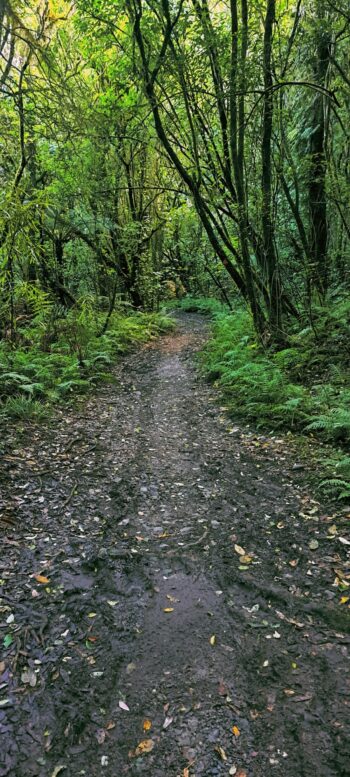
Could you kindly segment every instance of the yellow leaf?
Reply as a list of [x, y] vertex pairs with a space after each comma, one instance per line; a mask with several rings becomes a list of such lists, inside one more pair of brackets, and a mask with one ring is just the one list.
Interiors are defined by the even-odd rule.
[[240, 736], [240, 732], [239, 728], [235, 725], [232, 728], [232, 732], [234, 735], [234, 736], [238, 737]]
[[143, 723], [143, 727], [144, 731], [148, 731], [150, 730], [152, 726], [152, 722], [148, 719], [145, 719]]
[[166, 613], [170, 613], [174, 611], [174, 608], [163, 608], [163, 611]]
[[215, 748], [215, 750], [219, 755], [223, 761], [227, 761], [227, 757], [225, 752], [223, 748], [221, 746], [217, 745]]
[[247, 564], [251, 563], [252, 559], [253, 558], [248, 555], [244, 555], [240, 557], [239, 560], [242, 564]]
[[56, 766], [51, 775], [51, 777], [58, 777], [59, 773], [67, 768], [65, 767], [67, 766], [61, 765], [57, 766]]
[[96, 617], [97, 613], [93, 612], [90, 612], [88, 615], [89, 618], [93, 618]]
[[235, 543], [234, 548], [235, 552], [240, 556], [244, 556], [245, 554], [245, 550], [240, 546], [236, 544]]
[[213, 635], [211, 636], [209, 641], [212, 646], [214, 646], [216, 643], [216, 637], [217, 636]]
[[340, 604], [344, 604], [348, 602], [350, 598], [349, 596], [342, 596], [340, 600]]
[[135, 756], [143, 755], [144, 754], [149, 753], [153, 750], [154, 746], [154, 741], [151, 739], [147, 739], [142, 741], [141, 741], [135, 750]]
[[38, 583], [42, 584], [46, 584], [50, 582], [50, 580], [45, 576], [40, 575], [38, 574], [39, 575], [34, 575], [35, 578]]

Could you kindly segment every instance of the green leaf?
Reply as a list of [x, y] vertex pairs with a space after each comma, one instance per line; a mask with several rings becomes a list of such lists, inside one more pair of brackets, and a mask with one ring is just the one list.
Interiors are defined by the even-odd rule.
[[5, 649], [9, 647], [13, 642], [13, 636], [10, 634], [6, 634], [4, 638], [3, 643]]

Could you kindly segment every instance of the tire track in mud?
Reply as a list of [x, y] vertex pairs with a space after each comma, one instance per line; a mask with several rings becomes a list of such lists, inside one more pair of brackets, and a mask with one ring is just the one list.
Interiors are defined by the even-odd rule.
[[[237, 773], [241, 777], [312, 777], [344, 777], [349, 774], [348, 726], [349, 718], [345, 686], [348, 640], [332, 596], [333, 565], [344, 560], [345, 548], [325, 546], [317, 559], [308, 550], [309, 540], [322, 524], [322, 508], [312, 498], [300, 472], [293, 471], [294, 457], [283, 442], [233, 427], [219, 408], [216, 393], [200, 379], [194, 367], [194, 355], [207, 335], [201, 316], [179, 316], [178, 331], [129, 356], [116, 370], [116, 385], [103, 388], [80, 413], [72, 411], [32, 442], [31, 458], [39, 455], [58, 471], [41, 476], [40, 490], [35, 479], [14, 475], [12, 486], [25, 487], [26, 499], [17, 509], [24, 528], [5, 545], [6, 603], [12, 598], [17, 629], [14, 633], [16, 649], [5, 652], [2, 693], [9, 702], [0, 708], [2, 743], [0, 777], [50, 777], [60, 765], [62, 775], [98, 776], [211, 777]], [[31, 576], [34, 572], [46, 573], [50, 582], [44, 591]], [[33, 688], [21, 678], [28, 667], [37, 677]], [[233, 546], [241, 546], [252, 562], [241, 563]], [[151, 739], [150, 752], [136, 753], [137, 745]], [[78, 441], [62, 459], [73, 429]], [[306, 505], [310, 505], [310, 521], [299, 517]], [[315, 504], [321, 523], [311, 520]], [[327, 625], [329, 610], [336, 620]]]

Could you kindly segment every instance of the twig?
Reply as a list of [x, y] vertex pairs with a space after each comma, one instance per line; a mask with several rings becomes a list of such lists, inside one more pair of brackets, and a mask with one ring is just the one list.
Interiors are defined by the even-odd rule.
[[83, 439], [82, 437], [75, 437], [77, 438], [73, 438], [67, 446], [66, 445], [65, 452], [69, 452], [73, 446], [77, 443], [84, 440]]
[[201, 536], [195, 541], [188, 543], [186, 543], [186, 550], [188, 546], [189, 547], [196, 545], [203, 541], [206, 537], [208, 535], [209, 529], [207, 528]]
[[72, 498], [75, 494], [77, 490], [77, 486], [78, 486], [77, 482], [75, 482], [68, 497], [67, 498], [63, 503], [62, 508], [63, 509], [67, 506]]

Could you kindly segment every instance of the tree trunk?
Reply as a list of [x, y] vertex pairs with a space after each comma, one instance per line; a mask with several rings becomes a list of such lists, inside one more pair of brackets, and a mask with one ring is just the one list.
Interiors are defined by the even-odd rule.
[[[309, 188], [310, 236], [311, 277], [321, 297], [325, 296], [327, 290], [329, 278], [329, 271], [327, 251], [328, 243], [326, 180], [327, 165], [326, 154], [326, 117], [327, 97], [316, 91], [312, 108], [312, 130], [310, 138], [310, 165]], [[314, 80], [320, 87], [326, 87], [328, 69], [331, 55], [331, 39], [329, 30], [325, 29], [324, 21], [325, 15], [322, 0], [318, 5], [318, 17], [315, 21], [316, 26], [316, 58], [314, 64]]]
[[275, 18], [275, 0], [267, 0], [265, 23], [263, 53], [264, 86], [263, 109], [263, 128], [261, 154], [262, 158], [262, 233], [265, 270], [269, 291], [269, 318], [272, 336], [274, 340], [283, 339], [282, 324], [281, 289], [281, 285], [275, 243], [275, 234], [272, 209], [272, 144], [273, 110], [274, 100], [273, 96], [272, 51], [273, 26]]

